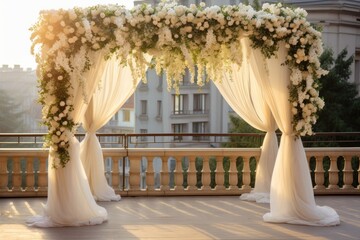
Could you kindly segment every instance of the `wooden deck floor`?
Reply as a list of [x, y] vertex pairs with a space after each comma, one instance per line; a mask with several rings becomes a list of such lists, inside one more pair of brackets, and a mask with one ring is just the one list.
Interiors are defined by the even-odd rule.
[[46, 198], [0, 198], [0, 240], [27, 239], [33, 240], [42, 239], [82, 239], [86, 240], [95, 239], [186, 239], [297, 239], [317, 240], [334, 239], [360, 239], [360, 196], [319, 196], [315, 198], [318, 205], [327, 205], [333, 207], [339, 214], [341, 218], [341, 226], [331, 227], [316, 227], [282, 224], [272, 224], [263, 222], [262, 218], [263, 214], [269, 211], [269, 204], [260, 204], [241, 201], [236, 197], [130, 197], [124, 198], [119, 202], [102, 202], [98, 203], [107, 209], [109, 216], [108, 222], [98, 226], [50, 228], [35, 228], [26, 226], [25, 221], [28, 216], [42, 214], [42, 207], [46, 202]]

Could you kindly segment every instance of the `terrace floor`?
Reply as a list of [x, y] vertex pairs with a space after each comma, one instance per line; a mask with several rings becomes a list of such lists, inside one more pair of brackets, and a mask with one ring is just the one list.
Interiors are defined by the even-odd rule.
[[46, 202], [46, 198], [0, 198], [0, 239], [8, 240], [19, 239], [29, 239], [33, 240], [42, 239], [84, 239], [88, 240], [93, 239], [195, 239], [305, 239], [310, 240], [317, 239], [321, 240], [330, 239], [360, 239], [360, 196], [336, 196], [316, 196], [317, 205], [326, 205], [334, 208], [341, 217], [341, 225], [333, 227], [318, 227], [284, 224], [272, 224], [263, 222], [262, 217], [269, 209], [269, 204], [262, 204], [240, 201], [238, 197], [229, 196], [165, 197], [127, 197], [118, 202], [98, 202], [108, 210], [109, 220], [105, 223], [97, 226], [50, 228], [36, 228], [26, 226], [25, 221], [29, 216], [42, 214], [42, 207]]

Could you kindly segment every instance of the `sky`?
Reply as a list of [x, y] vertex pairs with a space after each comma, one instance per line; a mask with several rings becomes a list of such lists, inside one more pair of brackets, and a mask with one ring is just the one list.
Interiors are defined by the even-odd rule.
[[36, 22], [40, 11], [48, 9], [57, 9], [61, 8], [68, 9], [76, 6], [81, 7], [86, 7], [101, 4], [117, 4], [126, 6], [129, 10], [133, 5], [133, 0], [0, 0], [0, 66], [5, 64], [12, 68], [16, 64], [21, 65], [22, 68], [29, 68], [36, 69], [35, 57], [30, 52], [31, 45], [29, 28]]

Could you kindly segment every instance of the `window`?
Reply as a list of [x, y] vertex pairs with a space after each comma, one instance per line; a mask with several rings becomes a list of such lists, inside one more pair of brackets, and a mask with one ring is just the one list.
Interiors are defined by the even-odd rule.
[[161, 117], [162, 113], [162, 101], [158, 100], [157, 103], [157, 117]]
[[206, 133], [207, 131], [207, 122], [194, 122], [193, 125], [193, 133]]
[[[172, 124], [172, 127], [173, 133], [182, 133], [186, 132], [186, 125], [188, 124]], [[182, 136], [174, 136], [174, 140], [182, 140]]]
[[180, 95], [173, 95], [173, 99], [174, 99], [173, 103], [174, 103], [173, 109], [173, 113], [176, 114], [184, 114], [185, 112], [185, 107], [186, 95], [182, 94], [178, 94]]
[[205, 113], [206, 107], [206, 95], [208, 94], [194, 94], [194, 96], [193, 109], [194, 113]]
[[130, 122], [130, 110], [123, 110], [123, 122]]
[[[140, 134], [147, 134], [148, 133], [147, 129], [140, 129]], [[147, 139], [147, 137], [145, 136], [141, 136], [140, 139], [142, 141], [146, 141]]]
[[191, 75], [190, 72], [188, 68], [187, 69], [186, 67], [184, 76], [180, 79], [179, 86], [191, 85], [190, 84]]
[[118, 114], [120, 113], [116, 112], [115, 115], [114, 114], [111, 120], [114, 121], [118, 121]]
[[159, 91], [162, 90], [163, 84], [163, 74], [160, 74], [158, 77], [159, 82], [157, 88]]
[[147, 100], [141, 100], [141, 114], [143, 115], [147, 115]]
[[[193, 133], [207, 133], [208, 123], [206, 122], [193, 122]], [[195, 136], [194, 135], [193, 140], [205, 140], [208, 138], [205, 136]]]

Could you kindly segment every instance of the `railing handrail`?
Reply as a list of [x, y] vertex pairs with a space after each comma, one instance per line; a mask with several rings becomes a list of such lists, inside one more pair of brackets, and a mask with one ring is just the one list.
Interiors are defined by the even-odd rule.
[[[125, 148], [128, 148], [134, 138], [136, 138], [136, 144], [157, 143], [222, 143], [229, 143], [229, 140], [219, 139], [219, 137], [228, 139], [233, 138], [251, 137], [260, 140], [257, 142], [262, 143], [259, 141], [265, 137], [265, 133], [148, 133], [144, 134], [136, 133], [96, 133], [97, 136], [101, 144], [111, 144], [115, 143], [120, 145]], [[311, 136], [302, 137], [305, 148], [308, 144], [319, 143], [331, 143], [349, 144], [353, 146], [360, 146], [360, 132], [319, 132]], [[39, 144], [43, 143], [43, 139], [38, 139], [44, 137], [47, 133], [0, 133], [0, 144]], [[118, 142], [106, 142], [101, 139], [105, 137], [118, 137]], [[156, 139], [158, 137], [172, 137], [172, 140], [165, 141]], [[80, 140], [84, 137], [86, 133], [78, 133], [74, 135]], [[12, 141], [1, 141], [7, 138], [16, 138]], [[28, 141], [23, 140], [22, 138], [32, 138], [32, 140]], [[144, 139], [152, 137], [153, 141], [148, 141]], [[185, 137], [193, 137], [193, 139], [185, 139]], [[282, 133], [277, 133], [279, 139]]]

